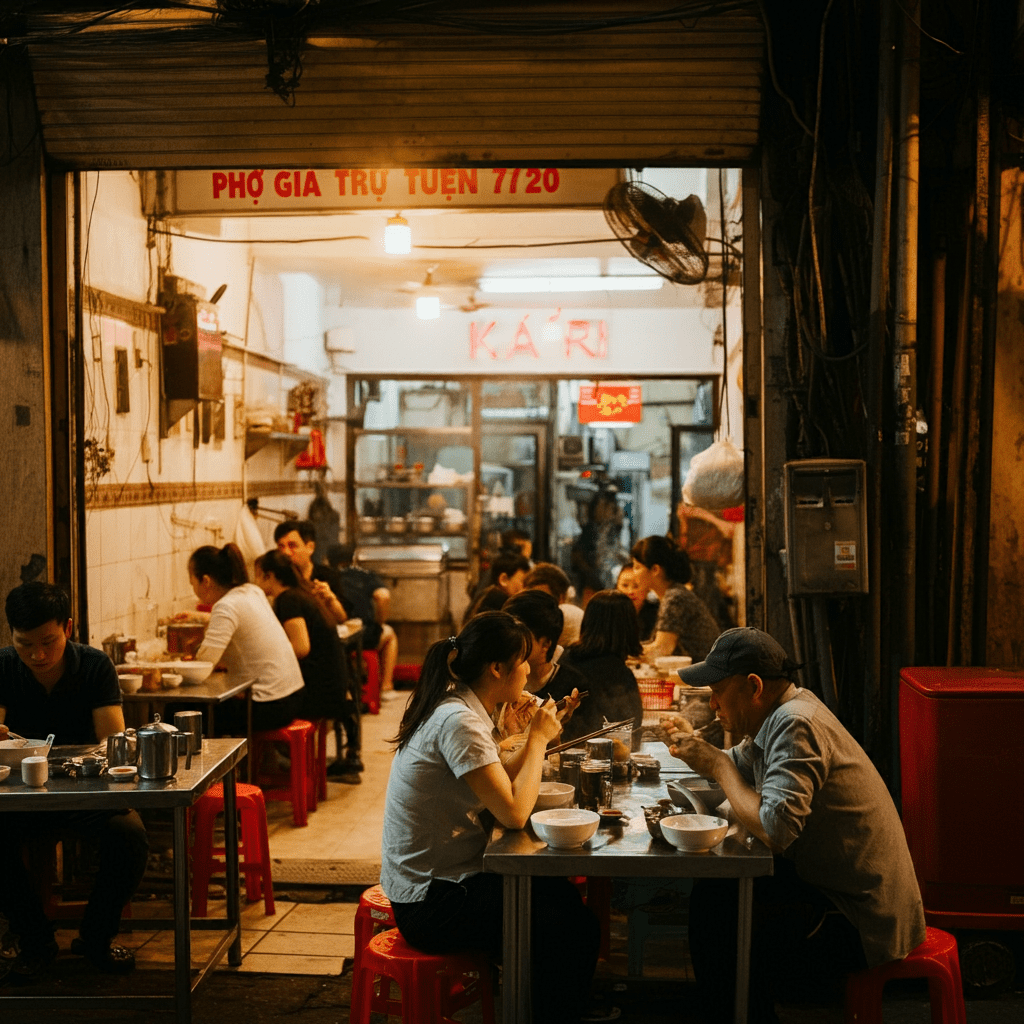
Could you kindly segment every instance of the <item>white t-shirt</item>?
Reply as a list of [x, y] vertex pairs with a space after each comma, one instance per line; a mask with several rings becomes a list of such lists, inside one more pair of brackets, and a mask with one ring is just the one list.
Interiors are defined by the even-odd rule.
[[224, 661], [232, 682], [253, 682], [252, 692], [254, 701], [263, 702], [281, 699], [302, 688], [304, 684], [296, 655], [281, 624], [274, 613], [263, 591], [256, 584], [247, 583], [232, 588], [213, 605], [203, 643], [197, 655], [197, 660]]
[[563, 614], [563, 629], [558, 641], [561, 647], [568, 647], [579, 640], [581, 624], [584, 613], [582, 609], [575, 605], [566, 603], [558, 606]]

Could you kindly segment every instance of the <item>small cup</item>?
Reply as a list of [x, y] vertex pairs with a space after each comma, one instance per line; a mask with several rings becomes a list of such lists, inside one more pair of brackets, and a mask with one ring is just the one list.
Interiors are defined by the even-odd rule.
[[83, 777], [97, 777], [101, 775], [104, 767], [104, 760], [96, 756], [88, 755], [81, 758], [81, 773]]
[[142, 674], [122, 674], [118, 676], [119, 685], [123, 693], [132, 694], [137, 692], [142, 688], [143, 680]]
[[44, 756], [31, 756], [23, 759], [21, 763], [22, 778], [25, 785], [33, 787], [43, 787], [49, 779], [49, 767], [48, 758]]

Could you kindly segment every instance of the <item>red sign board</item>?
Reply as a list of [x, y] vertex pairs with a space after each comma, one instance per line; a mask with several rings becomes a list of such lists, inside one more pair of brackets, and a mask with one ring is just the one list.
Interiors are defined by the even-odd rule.
[[578, 422], [599, 425], [603, 422], [626, 423], [640, 423], [642, 418], [642, 393], [640, 384], [622, 383], [605, 383], [599, 382], [595, 384], [581, 384], [578, 407]]

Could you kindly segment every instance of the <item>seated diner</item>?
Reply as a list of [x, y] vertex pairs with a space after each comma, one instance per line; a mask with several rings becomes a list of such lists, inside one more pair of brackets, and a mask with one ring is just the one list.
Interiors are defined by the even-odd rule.
[[[507, 829], [524, 829], [537, 798], [546, 747], [561, 731], [553, 702], [544, 703], [531, 718], [524, 746], [503, 765], [490, 719], [499, 702], [513, 702], [520, 696], [529, 674], [527, 659], [533, 639], [527, 627], [501, 610], [474, 616], [458, 635], [431, 645], [399, 729], [387, 790], [382, 845], [381, 884], [392, 906], [397, 926], [408, 943], [424, 952], [442, 954], [467, 949], [484, 951], [497, 961], [502, 953], [504, 901], [502, 876], [483, 872], [483, 856], [493, 822]], [[535, 878], [532, 890], [533, 1019], [539, 1024], [570, 1024], [587, 1011], [599, 940], [598, 924], [571, 882], [565, 877]]]

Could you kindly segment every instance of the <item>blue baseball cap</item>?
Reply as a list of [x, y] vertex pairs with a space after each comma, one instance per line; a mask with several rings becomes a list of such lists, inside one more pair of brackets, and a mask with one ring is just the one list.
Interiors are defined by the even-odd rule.
[[791, 661], [782, 646], [768, 634], [753, 627], [740, 627], [727, 630], [719, 636], [704, 661], [678, 670], [678, 675], [683, 682], [693, 686], [709, 686], [733, 675], [754, 673], [764, 679], [783, 677], [791, 679], [799, 666]]

